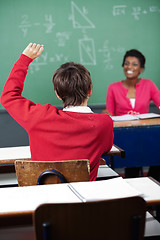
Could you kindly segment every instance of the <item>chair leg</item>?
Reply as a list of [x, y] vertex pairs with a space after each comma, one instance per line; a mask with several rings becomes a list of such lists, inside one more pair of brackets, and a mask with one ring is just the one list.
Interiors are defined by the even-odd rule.
[[42, 224], [43, 228], [43, 240], [51, 240], [51, 226], [50, 222], [46, 222]]
[[140, 225], [141, 217], [139, 216], [133, 216], [132, 219], [132, 240], [139, 240], [140, 230]]

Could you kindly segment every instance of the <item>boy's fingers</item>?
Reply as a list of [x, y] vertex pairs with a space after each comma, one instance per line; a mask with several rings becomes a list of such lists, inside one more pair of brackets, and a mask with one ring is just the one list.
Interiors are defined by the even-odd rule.
[[43, 45], [38, 44], [34, 43], [32, 46], [32, 50], [38, 53], [41, 49], [42, 50]]
[[43, 51], [44, 50], [43, 45], [34, 43], [29, 43], [29, 44], [23, 52], [23, 54], [24, 54], [29, 57], [33, 59], [34, 59], [40, 56]]
[[31, 48], [33, 44], [31, 43], [30, 42], [26, 48], [27, 49]]
[[42, 46], [43, 45], [37, 44], [36, 49], [38, 52]]
[[26, 47], [32, 47], [33, 43], [28, 43], [30, 44]]
[[39, 57], [43, 51], [44, 50], [43, 45], [40, 45], [38, 52], [37, 53]]
[[32, 48], [35, 49], [37, 45], [36, 43], [33, 43]]
[[29, 43], [27, 47], [25, 48], [23, 52], [25, 52], [29, 50], [31, 48], [32, 44], [33, 43]]

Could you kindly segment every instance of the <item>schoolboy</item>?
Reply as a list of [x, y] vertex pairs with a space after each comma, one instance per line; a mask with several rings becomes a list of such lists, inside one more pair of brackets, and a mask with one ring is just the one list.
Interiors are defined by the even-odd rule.
[[41, 55], [44, 49], [43, 45], [30, 43], [25, 49], [18, 60], [13, 67], [13, 68], [4, 87], [1, 97], [1, 103], [8, 112], [28, 133], [31, 152], [31, 160], [44, 161], [85, 159], [89, 159], [90, 163], [90, 180], [96, 180], [97, 173], [100, 161], [101, 155], [111, 149], [113, 142], [113, 120], [107, 115], [93, 113], [89, 107], [87, 107], [87, 103], [92, 90], [92, 83], [89, 71], [82, 65], [71, 62], [63, 64], [53, 75], [53, 81], [55, 92], [58, 98], [62, 100], [64, 105], [64, 110], [59, 110], [54, 106], [50, 104], [40, 105], [42, 104], [37, 104], [21, 96], [25, 79], [29, 65], [33, 60]]

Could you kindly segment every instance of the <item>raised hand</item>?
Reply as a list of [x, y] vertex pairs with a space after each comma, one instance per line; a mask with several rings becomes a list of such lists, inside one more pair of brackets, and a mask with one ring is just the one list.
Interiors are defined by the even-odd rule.
[[40, 56], [44, 49], [43, 45], [38, 44], [34, 43], [31, 43], [24, 49], [23, 54], [31, 58], [32, 59], [34, 59]]

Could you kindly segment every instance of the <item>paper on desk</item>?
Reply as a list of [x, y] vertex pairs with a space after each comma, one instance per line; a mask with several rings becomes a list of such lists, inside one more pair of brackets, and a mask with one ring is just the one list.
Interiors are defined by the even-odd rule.
[[160, 117], [160, 114], [150, 113], [147, 113], [143, 114], [139, 114], [135, 115], [129, 114], [118, 116], [113, 116], [111, 117], [113, 121], [129, 121], [143, 119], [155, 118]]
[[18, 187], [0, 188], [0, 213], [28, 211], [32, 211], [36, 209], [40, 204], [47, 203], [66, 203], [81, 202], [81, 200], [68, 188], [68, 184], [47, 184], [49, 185], [32, 186], [22, 187]]
[[102, 200], [113, 199], [129, 197], [136, 196], [140, 196], [140, 192], [134, 188], [132, 188], [129, 184], [125, 182], [123, 178], [119, 177], [116, 178], [107, 180], [106, 180], [90, 182], [70, 183], [74, 189], [78, 192], [81, 197], [83, 202], [88, 201], [95, 201]]
[[138, 115], [139, 119], [144, 119], [155, 118], [160, 117], [160, 114], [151, 113], [147, 113], [145, 114], [140, 114]]
[[128, 184], [138, 191], [141, 192], [141, 196], [147, 201], [160, 200], [160, 186], [150, 179], [151, 178], [145, 177], [141, 177], [139, 178], [132, 178], [124, 179]]
[[18, 159], [31, 158], [30, 147], [31, 146], [20, 146], [18, 147], [12, 147], [0, 148], [0, 160], [13, 159]]
[[125, 114], [127, 115], [117, 116], [113, 116], [111, 117], [113, 121], [129, 121], [136, 120], [140, 119], [136, 116], [138, 115]]

